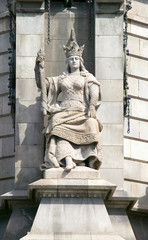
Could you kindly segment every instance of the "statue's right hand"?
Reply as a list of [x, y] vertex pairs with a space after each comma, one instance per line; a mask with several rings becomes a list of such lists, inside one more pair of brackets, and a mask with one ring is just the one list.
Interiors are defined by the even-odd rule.
[[88, 117], [95, 118], [96, 118], [96, 113], [95, 106], [94, 105], [90, 105], [89, 108], [88, 113]]

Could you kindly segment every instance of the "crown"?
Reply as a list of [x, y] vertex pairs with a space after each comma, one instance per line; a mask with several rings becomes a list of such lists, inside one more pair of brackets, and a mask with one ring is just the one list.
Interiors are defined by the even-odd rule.
[[75, 32], [73, 28], [72, 27], [71, 34], [70, 38], [68, 42], [69, 45], [65, 46], [63, 44], [64, 53], [65, 51], [66, 58], [70, 58], [69, 57], [74, 55], [77, 56], [82, 57], [82, 55], [84, 48], [85, 45], [83, 45], [79, 47], [79, 46], [76, 41]]

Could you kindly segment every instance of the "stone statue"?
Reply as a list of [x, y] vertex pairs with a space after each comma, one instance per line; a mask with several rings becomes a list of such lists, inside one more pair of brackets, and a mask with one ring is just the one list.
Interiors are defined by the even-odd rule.
[[[90, 167], [95, 169], [99, 169], [101, 162], [102, 152], [101, 154], [100, 137], [100, 133], [102, 129], [102, 125], [96, 115], [96, 111], [101, 103], [100, 84], [93, 75], [86, 70], [83, 64], [82, 54], [84, 49], [84, 45], [79, 47], [76, 41], [74, 29], [72, 29], [69, 42], [67, 46], [63, 46], [67, 59], [65, 72], [61, 75], [54, 77], [49, 77], [45, 78], [44, 69], [44, 55], [40, 50], [36, 59], [36, 65], [35, 70], [37, 87], [41, 88], [42, 98], [42, 108], [43, 114], [48, 116], [48, 123], [43, 132], [46, 138], [46, 148], [44, 162], [41, 166], [41, 171], [53, 167], [58, 168], [61, 166], [65, 167], [65, 171], [69, 171], [77, 166], [81, 165]], [[61, 101], [59, 99], [59, 94], [62, 94]]]

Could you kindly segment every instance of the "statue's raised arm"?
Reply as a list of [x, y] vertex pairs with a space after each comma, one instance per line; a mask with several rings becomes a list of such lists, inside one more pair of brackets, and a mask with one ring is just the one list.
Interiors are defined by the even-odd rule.
[[43, 50], [39, 50], [37, 54], [35, 66], [35, 76], [37, 87], [41, 89], [42, 105], [42, 109], [43, 115], [47, 115], [47, 91], [45, 79], [45, 54], [41, 51]]

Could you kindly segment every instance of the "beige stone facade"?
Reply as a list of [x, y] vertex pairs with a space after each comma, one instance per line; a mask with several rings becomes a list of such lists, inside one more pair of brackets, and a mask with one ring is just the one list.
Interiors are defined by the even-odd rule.
[[10, 106], [8, 106], [8, 84], [9, 68], [8, 64], [9, 60], [8, 59], [9, 56], [8, 51], [9, 46], [10, 48], [9, 37], [9, 14], [8, 9], [6, 6], [7, 1], [6, 0], [2, 0], [1, 2], [0, 0], [0, 170], [1, 168], [0, 175], [0, 194], [5, 193], [3, 192], [10, 191], [14, 186], [14, 160], [15, 162], [14, 155], [15, 155], [14, 150], [14, 130], [12, 124], [12, 122]]
[[147, 112], [148, 104], [148, 97], [147, 93], [148, 85], [148, 43], [147, 39], [148, 33], [148, 5], [147, 1], [140, 1], [132, 0], [132, 8], [128, 14], [128, 45], [129, 53], [128, 70], [129, 94], [131, 97], [131, 121], [130, 119], [131, 129], [130, 134], [127, 134], [127, 119], [125, 119], [124, 148], [124, 158], [125, 156], [124, 165], [124, 186], [127, 191], [139, 197], [136, 207], [143, 209], [148, 209], [148, 193], [147, 195], [148, 183], [147, 173], [148, 167], [148, 116]]
[[[132, 0], [132, 8], [128, 13], [128, 47], [129, 51], [128, 64], [128, 77], [129, 89], [128, 93], [131, 98], [130, 111], [130, 134], [127, 133], [127, 120], [123, 113], [123, 69], [124, 65], [123, 58], [123, 9], [121, 5], [121, 13], [113, 12], [101, 12], [98, 7], [100, 3], [112, 1], [96, 0], [97, 6], [94, 14], [95, 26], [95, 30], [90, 28], [89, 16], [89, 12], [85, 5], [81, 2], [81, 9], [72, 11], [62, 12], [58, 1], [53, 1], [53, 8], [51, 12], [51, 42], [49, 46], [47, 43], [47, 28], [48, 14], [44, 12], [44, 7], [39, 8], [37, 12], [22, 12], [17, 4], [16, 21], [16, 101], [15, 130], [13, 127], [10, 106], [7, 105], [8, 101], [8, 86], [7, 88], [9, 73], [8, 61], [9, 35], [9, 13], [6, 5], [8, 0], [1, 0], [0, 3], [0, 195], [14, 189], [15, 187], [14, 196], [18, 197], [15, 191], [21, 189], [21, 199], [27, 199], [27, 190], [28, 184], [43, 177], [42, 176], [39, 167], [43, 161], [44, 149], [44, 142], [42, 134], [43, 124], [43, 118], [40, 111], [41, 105], [40, 93], [36, 87], [34, 71], [35, 61], [37, 51], [41, 48], [46, 51], [46, 75], [51, 76], [61, 74], [65, 67], [64, 54], [61, 50], [62, 46], [69, 37], [69, 30], [74, 26], [78, 35], [78, 43], [86, 42], [84, 58], [86, 68], [95, 75], [101, 84], [102, 90], [102, 105], [98, 111], [98, 115], [102, 122], [104, 127], [101, 138], [103, 153], [103, 162], [99, 173], [101, 178], [116, 185], [119, 191], [112, 200], [121, 206], [127, 199], [119, 194], [123, 189], [137, 197], [138, 201], [133, 210], [146, 213], [148, 209], [148, 113], [148, 43], [147, 39], [148, 33], [148, 4], [147, 0]], [[127, 236], [130, 231], [126, 234], [126, 225], [121, 224], [119, 229], [119, 216], [120, 214], [121, 223], [127, 220], [125, 209], [115, 209], [117, 210], [109, 209], [108, 211], [113, 225], [118, 233], [127, 240], [135, 239], [134, 234]], [[144, 220], [135, 216], [133, 225], [137, 231], [137, 236], [141, 236], [141, 240], [147, 240], [146, 231], [147, 216]], [[22, 221], [27, 228], [20, 237], [25, 236], [31, 225], [22, 209], [18, 208], [13, 212], [13, 216], [17, 221], [21, 214]], [[95, 32], [95, 41], [89, 44], [88, 35]], [[13, 230], [13, 217], [10, 222], [12, 232], [19, 231], [20, 223]], [[13, 239], [7, 234], [4, 240]], [[38, 7], [42, 1], [38, 0], [36, 6]], [[29, 209], [26, 216], [35, 216], [28, 213]], [[117, 0], [117, 2], [123, 3], [124, 1]], [[0, 238], [3, 233], [0, 229]], [[12, 191], [10, 198], [14, 195]], [[32, 5], [36, 2], [32, 0]], [[142, 233], [140, 229], [144, 229]], [[116, 0], [113, 1], [116, 5]]]

